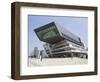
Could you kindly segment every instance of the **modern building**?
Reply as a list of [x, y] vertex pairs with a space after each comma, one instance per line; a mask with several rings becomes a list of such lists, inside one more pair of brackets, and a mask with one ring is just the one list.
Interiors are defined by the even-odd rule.
[[45, 25], [38, 28], [34, 30], [37, 35], [39, 39], [40, 40], [46, 43], [43, 45], [46, 52], [48, 56], [48, 57], [52, 58], [56, 58], [61, 57], [59, 58], [64, 57], [83, 57], [87, 58], [87, 50], [86, 50], [84, 45], [81, 40], [80, 37], [77, 36], [66, 29], [65, 29], [56, 23], [55, 22], [51, 22], [51, 23]]
[[39, 58], [39, 52], [38, 47], [34, 47], [33, 56], [33, 57], [38, 58]]

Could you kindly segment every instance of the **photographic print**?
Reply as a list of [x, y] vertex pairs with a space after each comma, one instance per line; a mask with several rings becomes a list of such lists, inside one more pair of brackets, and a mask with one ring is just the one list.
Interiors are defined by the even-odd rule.
[[19, 2], [15, 2], [11, 4], [11, 78], [16, 80], [27, 79], [49, 78], [62, 77], [76, 76], [93, 75], [97, 75], [97, 30], [98, 32], [97, 25], [97, 7], [87, 6], [68, 5], [54, 4], [33, 3]]
[[88, 34], [88, 18], [86, 17], [79, 17], [61, 16], [39, 16], [29, 15], [28, 18], [28, 41], [29, 47], [28, 62], [28, 66], [50, 66], [55, 65], [53, 66], [60, 65], [70, 65], [83, 64], [87, 64], [88, 62], [88, 42], [87, 38]]

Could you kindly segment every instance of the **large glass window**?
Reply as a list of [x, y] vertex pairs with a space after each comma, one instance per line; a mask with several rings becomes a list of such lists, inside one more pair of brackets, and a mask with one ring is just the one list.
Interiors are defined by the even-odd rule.
[[55, 26], [51, 26], [53, 27], [50, 27], [46, 29], [44, 29], [38, 32], [37, 33], [40, 38], [46, 39], [57, 36], [58, 35], [58, 31], [56, 27]]

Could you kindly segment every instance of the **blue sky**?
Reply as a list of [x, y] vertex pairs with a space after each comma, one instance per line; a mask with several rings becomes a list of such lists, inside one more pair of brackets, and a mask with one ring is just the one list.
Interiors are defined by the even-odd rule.
[[29, 51], [29, 55], [34, 49], [34, 47], [38, 47], [39, 50], [43, 50], [43, 42], [39, 40], [34, 31], [33, 31], [34, 29], [49, 23], [53, 21], [54, 21], [60, 25], [64, 28], [68, 30], [79, 37], [80, 37], [82, 42], [87, 46], [88, 40], [87, 41], [88, 37], [88, 18], [86, 17], [76, 17], [62, 16], [47, 16], [43, 15], [45, 16], [33, 15], [29, 15], [28, 18], [28, 36], [29, 42], [28, 40]]

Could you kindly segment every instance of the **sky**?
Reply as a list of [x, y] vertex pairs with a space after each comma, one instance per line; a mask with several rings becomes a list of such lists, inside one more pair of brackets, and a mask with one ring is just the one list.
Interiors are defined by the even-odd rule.
[[34, 49], [34, 47], [38, 47], [39, 50], [43, 50], [43, 46], [44, 42], [40, 41], [34, 31], [34, 29], [49, 23], [54, 21], [55, 22], [64, 28], [68, 30], [77, 36], [81, 38], [81, 41], [85, 44], [86, 48], [88, 44], [88, 18], [86, 17], [76, 17], [62, 16], [47, 16], [43, 15], [45, 16], [37, 15], [29, 15], [28, 18], [28, 46], [29, 50], [28, 48], [29, 52], [29, 56], [31, 54]]

